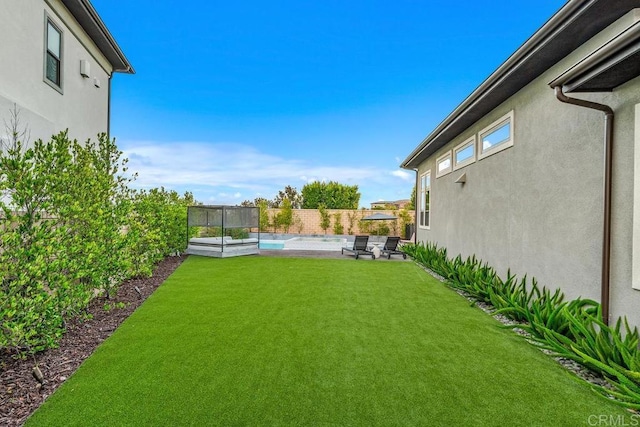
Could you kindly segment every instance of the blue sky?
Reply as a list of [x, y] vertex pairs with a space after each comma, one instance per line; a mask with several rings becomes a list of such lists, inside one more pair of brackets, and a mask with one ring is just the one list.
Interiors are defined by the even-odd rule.
[[113, 80], [111, 133], [130, 161], [130, 169], [139, 173], [136, 185], [141, 188], [162, 186], [182, 192], [192, 190], [199, 201], [209, 204], [235, 204], [258, 197], [272, 198], [288, 184], [300, 189], [311, 180], [333, 180], [360, 187], [362, 207], [378, 200], [408, 199], [415, 179], [414, 172], [399, 169], [400, 162], [465, 98], [566, 2], [557, 0], [523, 1], [346, 1], [242, 1], [194, 0], [184, 3], [165, 0], [91, 0], [136, 70], [136, 75], [116, 75]]

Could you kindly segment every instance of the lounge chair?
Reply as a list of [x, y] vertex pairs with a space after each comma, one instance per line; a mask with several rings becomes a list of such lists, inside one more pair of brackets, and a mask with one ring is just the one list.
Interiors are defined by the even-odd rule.
[[405, 260], [407, 258], [406, 253], [402, 252], [403, 251], [398, 250], [398, 245], [400, 241], [400, 237], [388, 237], [383, 248], [381, 250], [381, 256], [386, 255], [390, 260], [391, 255], [395, 254], [402, 255]]
[[409, 244], [414, 244], [415, 242], [415, 232], [411, 235], [410, 239], [406, 240], [400, 240], [400, 245]]
[[372, 251], [368, 250], [368, 242], [369, 236], [356, 236], [354, 243], [352, 248], [342, 247], [342, 255], [345, 251], [354, 253], [357, 260], [361, 254], [370, 254], [373, 260], [375, 256]]

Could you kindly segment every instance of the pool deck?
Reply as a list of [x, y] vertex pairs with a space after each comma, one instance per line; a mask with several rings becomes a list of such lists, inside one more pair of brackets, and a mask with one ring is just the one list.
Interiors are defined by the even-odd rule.
[[[341, 251], [315, 250], [260, 250], [258, 256], [297, 258], [316, 258], [339, 259], [353, 259], [355, 262], [355, 256], [351, 253], [342, 254]], [[392, 255], [391, 259], [387, 259], [387, 257], [381, 257], [376, 259], [375, 261], [381, 261], [385, 262], [392, 261], [399, 261], [406, 262], [411, 261], [410, 257], [405, 260], [401, 255]], [[373, 261], [370, 256], [359, 256], [358, 261], [364, 260]]]

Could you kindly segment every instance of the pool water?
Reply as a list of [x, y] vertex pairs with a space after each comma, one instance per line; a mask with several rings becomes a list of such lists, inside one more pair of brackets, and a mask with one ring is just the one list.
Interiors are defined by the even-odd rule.
[[284, 241], [272, 241], [264, 240], [259, 242], [259, 249], [272, 250], [280, 250], [284, 249]]
[[336, 242], [341, 243], [345, 241], [345, 239], [343, 238], [329, 237], [300, 237], [292, 239], [293, 240], [304, 242]]
[[346, 239], [334, 237], [296, 237], [285, 240], [267, 239], [259, 241], [259, 249], [270, 250], [323, 250], [340, 251], [346, 242]]

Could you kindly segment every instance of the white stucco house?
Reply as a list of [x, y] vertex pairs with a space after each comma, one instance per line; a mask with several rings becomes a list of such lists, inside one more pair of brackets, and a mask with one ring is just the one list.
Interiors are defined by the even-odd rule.
[[624, 315], [637, 327], [640, 323], [640, 0], [570, 0], [441, 122], [403, 161], [402, 168], [416, 171], [417, 191], [417, 240], [436, 243], [447, 248], [450, 256], [474, 254], [504, 275], [510, 267], [512, 273], [536, 277], [540, 284], [552, 289], [559, 288], [571, 299], [581, 296], [602, 302], [605, 317], [610, 321]]
[[12, 0], [2, 2], [2, 11], [0, 15], [0, 50], [3, 60], [0, 66], [0, 136], [7, 137], [5, 124], [10, 122], [14, 107], [19, 113], [20, 124], [27, 127], [32, 141], [39, 139], [45, 140], [64, 129], [69, 129], [70, 137], [83, 141], [89, 138], [95, 139], [98, 133], [109, 131], [111, 80], [115, 73], [134, 73], [133, 68], [108, 30], [89, 0]]

